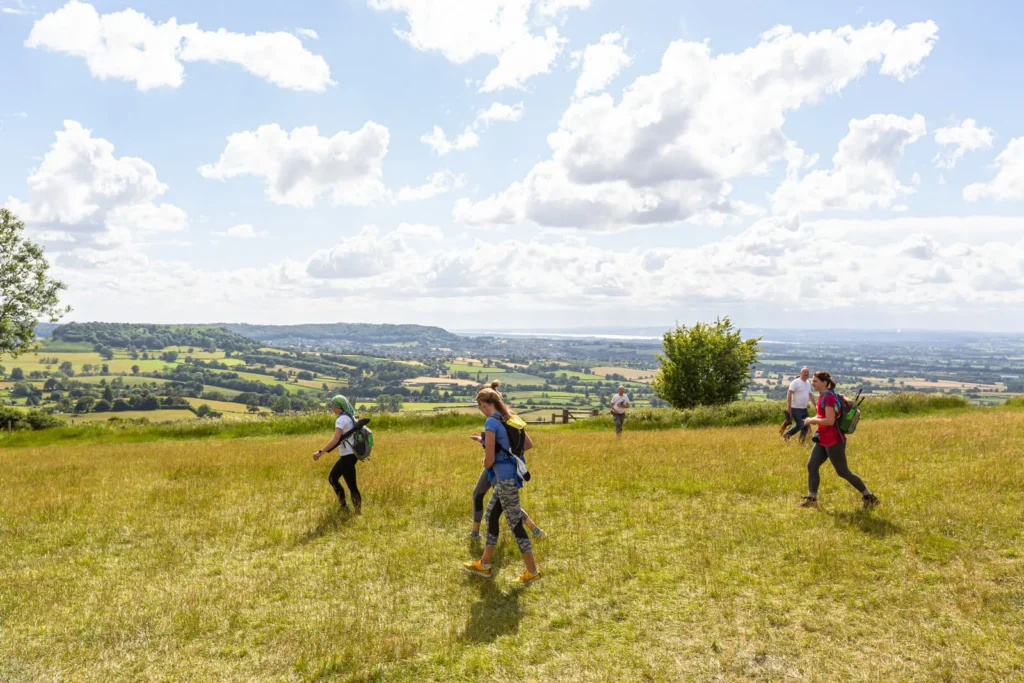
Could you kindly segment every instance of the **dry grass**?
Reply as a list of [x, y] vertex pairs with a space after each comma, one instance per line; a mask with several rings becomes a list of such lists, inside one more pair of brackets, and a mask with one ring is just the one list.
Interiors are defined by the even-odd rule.
[[359, 518], [336, 515], [325, 479], [330, 463], [313, 464], [308, 455], [328, 436], [7, 449], [0, 454], [0, 680], [227, 680], [458, 681], [895, 680], [1011, 680], [1024, 678], [1024, 427], [1018, 411], [997, 409], [960, 415], [865, 422], [850, 445], [851, 465], [885, 501], [877, 512], [862, 513], [856, 492], [825, 470], [819, 511], [796, 507], [805, 482], [806, 451], [761, 427], [629, 433], [620, 441], [605, 433], [542, 431], [523, 505], [552, 536], [537, 547], [545, 581], [521, 591], [511, 584], [522, 563], [504, 528], [499, 577], [491, 583], [456, 571], [473, 554], [464, 536], [480, 453], [462, 433], [382, 435], [372, 461], [359, 467], [366, 508]]

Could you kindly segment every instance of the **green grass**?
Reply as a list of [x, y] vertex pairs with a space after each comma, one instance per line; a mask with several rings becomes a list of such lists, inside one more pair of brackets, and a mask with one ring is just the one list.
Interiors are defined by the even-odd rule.
[[188, 410], [166, 409], [147, 411], [127, 411], [73, 414], [67, 414], [59, 416], [70, 424], [76, 424], [106, 422], [113, 418], [117, 418], [125, 420], [132, 419], [145, 419], [152, 423], [196, 420], [195, 414]]
[[545, 581], [522, 590], [511, 583], [523, 564], [504, 527], [493, 581], [465, 575], [457, 567], [475, 555], [466, 540], [470, 491], [479, 471], [480, 450], [460, 430], [392, 432], [379, 439], [373, 459], [358, 466], [365, 511], [355, 518], [337, 514], [325, 477], [332, 463], [309, 459], [330, 432], [283, 438], [95, 445], [0, 450], [0, 625], [0, 680], [549, 681], [809, 680], [813, 681], [948, 680], [1010, 681], [1024, 678], [1024, 540], [1019, 519], [1024, 500], [1024, 423], [1013, 409], [1001, 408], [866, 422], [850, 442], [850, 464], [884, 500], [876, 512], [861, 512], [857, 494], [825, 467], [819, 510], [796, 507], [806, 479], [806, 449], [783, 443], [763, 427], [611, 435], [548, 430], [539, 435], [522, 504], [551, 536], [536, 547]]
[[[653, 430], [662, 429], [765, 425], [781, 424], [784, 416], [785, 401], [739, 401], [722, 406], [705, 406], [684, 410], [652, 408], [630, 410], [627, 419], [631, 429]], [[861, 405], [862, 421], [895, 417], [989, 409], [980, 407], [972, 408], [961, 396], [931, 395], [911, 393], [904, 393], [881, 397], [871, 397]], [[605, 430], [613, 428], [611, 415], [604, 415], [575, 423], [572, 428], [587, 430]]]

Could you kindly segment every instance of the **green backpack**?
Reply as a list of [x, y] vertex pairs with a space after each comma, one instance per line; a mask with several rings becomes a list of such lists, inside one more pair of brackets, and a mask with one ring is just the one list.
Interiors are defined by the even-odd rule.
[[842, 434], [853, 434], [858, 426], [861, 415], [859, 407], [864, 400], [861, 396], [862, 390], [859, 390], [853, 401], [833, 390], [826, 393], [832, 393], [836, 398], [836, 406], [837, 414], [835, 424]]

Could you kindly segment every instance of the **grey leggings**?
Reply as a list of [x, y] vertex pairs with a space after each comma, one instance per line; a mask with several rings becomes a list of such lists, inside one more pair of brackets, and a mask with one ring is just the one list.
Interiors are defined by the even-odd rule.
[[[482, 522], [484, 511], [484, 498], [491, 485], [488, 479], [488, 470], [484, 468], [473, 491], [473, 520], [476, 525]], [[521, 516], [524, 520], [528, 515], [520, 509]]]
[[486, 546], [495, 547], [498, 541], [500, 516], [503, 512], [519, 548], [522, 553], [532, 552], [532, 545], [523, 523], [524, 514], [521, 508], [517, 484], [514, 478], [495, 481], [494, 491], [488, 504]]
[[812, 450], [807, 466], [808, 472], [808, 490], [810, 495], [816, 495], [820, 482], [819, 469], [823, 463], [830, 459], [837, 474], [848, 482], [862, 494], [868, 489], [858, 476], [850, 471], [847, 463], [845, 442], [841, 442], [826, 448], [817, 443]]

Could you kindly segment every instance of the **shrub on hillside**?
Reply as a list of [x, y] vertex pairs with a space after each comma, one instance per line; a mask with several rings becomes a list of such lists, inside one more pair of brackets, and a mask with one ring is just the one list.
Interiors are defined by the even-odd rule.
[[37, 410], [24, 411], [0, 405], [0, 430], [8, 431], [27, 430], [39, 430], [57, 427], [66, 426], [66, 422], [56, 416]]

